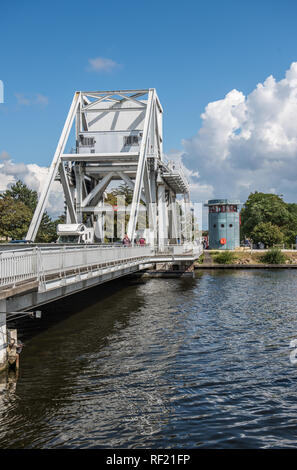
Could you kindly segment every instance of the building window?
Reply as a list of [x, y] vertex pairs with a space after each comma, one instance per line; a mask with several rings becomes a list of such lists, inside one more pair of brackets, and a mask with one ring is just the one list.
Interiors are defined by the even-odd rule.
[[209, 208], [209, 212], [212, 213], [219, 212], [220, 210], [219, 211], [219, 206], [210, 206]]
[[216, 224], [214, 224], [213, 227], [216, 228]]
[[224, 228], [224, 224], [221, 224], [221, 227]]
[[137, 135], [131, 135], [127, 136], [124, 136], [124, 145], [127, 146], [135, 146], [139, 145], [139, 140]]
[[83, 135], [80, 135], [80, 146], [85, 147], [94, 147], [95, 143], [95, 138], [93, 137], [87, 137]]
[[233, 225], [234, 224], [229, 224], [229, 227], [232, 227]]

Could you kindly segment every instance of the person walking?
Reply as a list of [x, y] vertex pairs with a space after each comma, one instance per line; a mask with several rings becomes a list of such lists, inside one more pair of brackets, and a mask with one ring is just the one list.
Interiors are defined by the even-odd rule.
[[141, 237], [139, 240], [140, 247], [141, 246], [145, 246], [145, 244], [146, 242], [144, 237]]
[[123, 239], [123, 245], [126, 246], [126, 247], [131, 245], [130, 239], [129, 238], [127, 234], [128, 233], [126, 233]]

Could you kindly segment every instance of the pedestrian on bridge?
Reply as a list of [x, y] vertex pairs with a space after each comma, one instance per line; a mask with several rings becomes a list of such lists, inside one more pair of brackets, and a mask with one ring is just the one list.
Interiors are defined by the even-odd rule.
[[123, 245], [126, 246], [130, 246], [131, 244], [131, 242], [127, 234], [126, 233], [123, 239]]

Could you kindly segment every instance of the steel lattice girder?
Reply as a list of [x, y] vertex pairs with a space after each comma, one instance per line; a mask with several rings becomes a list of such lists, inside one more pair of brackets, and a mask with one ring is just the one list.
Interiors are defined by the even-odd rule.
[[[163, 159], [162, 115], [163, 111], [155, 89], [143, 90], [85, 91], [75, 93], [49, 171], [48, 178], [41, 195], [27, 234], [27, 239], [31, 240], [35, 239], [50, 192], [53, 181], [58, 177], [62, 185], [69, 217], [72, 223], [81, 222], [82, 213], [92, 208], [102, 200], [105, 189], [112, 180], [122, 180], [133, 189], [133, 195], [128, 226], [128, 237], [134, 239], [140, 200], [150, 203], [160, 203], [160, 198], [165, 202], [164, 190], [160, 192], [159, 200], [157, 193], [160, 181], [173, 193], [188, 193], [188, 184], [181, 173], [168, 167]], [[75, 125], [76, 148], [74, 153], [63, 153], [74, 121]], [[164, 226], [165, 221], [159, 221], [159, 237], [166, 237]], [[155, 211], [150, 217], [153, 227], [157, 228], [157, 215]]]

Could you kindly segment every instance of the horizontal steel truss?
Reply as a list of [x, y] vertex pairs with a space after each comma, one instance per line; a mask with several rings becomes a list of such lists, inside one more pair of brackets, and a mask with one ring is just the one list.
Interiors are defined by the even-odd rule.
[[[148, 204], [157, 202], [158, 196], [157, 176], [166, 172], [163, 182], [171, 191], [174, 198], [176, 191], [182, 190], [185, 194], [188, 189], [177, 175], [170, 175], [163, 161], [162, 130], [158, 116], [163, 111], [155, 89], [144, 90], [125, 90], [89, 92], [85, 91], [75, 93], [50, 167], [47, 180], [45, 184], [27, 234], [27, 239], [34, 241], [36, 237], [51, 189], [54, 180], [58, 177], [62, 185], [70, 223], [81, 223], [83, 212], [88, 212], [88, 206], [92, 214], [93, 207], [102, 202], [104, 192], [112, 180], [123, 180], [133, 191], [133, 195], [128, 226], [128, 237], [134, 241], [137, 219], [141, 200]], [[84, 154], [72, 154], [63, 153], [72, 127], [75, 120], [76, 136], [77, 141], [80, 132], [88, 131], [87, 114], [92, 112], [101, 116], [106, 113], [114, 112], [121, 113], [131, 109], [145, 111], [142, 140], [138, 152], [128, 152]], [[160, 237], [166, 239], [165, 222], [159, 219], [167, 215], [160, 212], [159, 217], [156, 211], [149, 214], [151, 227], [154, 227], [154, 240], [157, 240], [157, 229]], [[157, 152], [152, 156], [148, 147], [148, 141], [156, 143]], [[70, 177], [68, 169], [69, 163], [75, 171], [75, 179]], [[103, 102], [108, 103], [108, 107], [102, 107]], [[91, 187], [85, 183], [91, 180]], [[125, 103], [129, 103], [129, 107], [125, 107]], [[152, 167], [152, 160], [156, 161]]]

